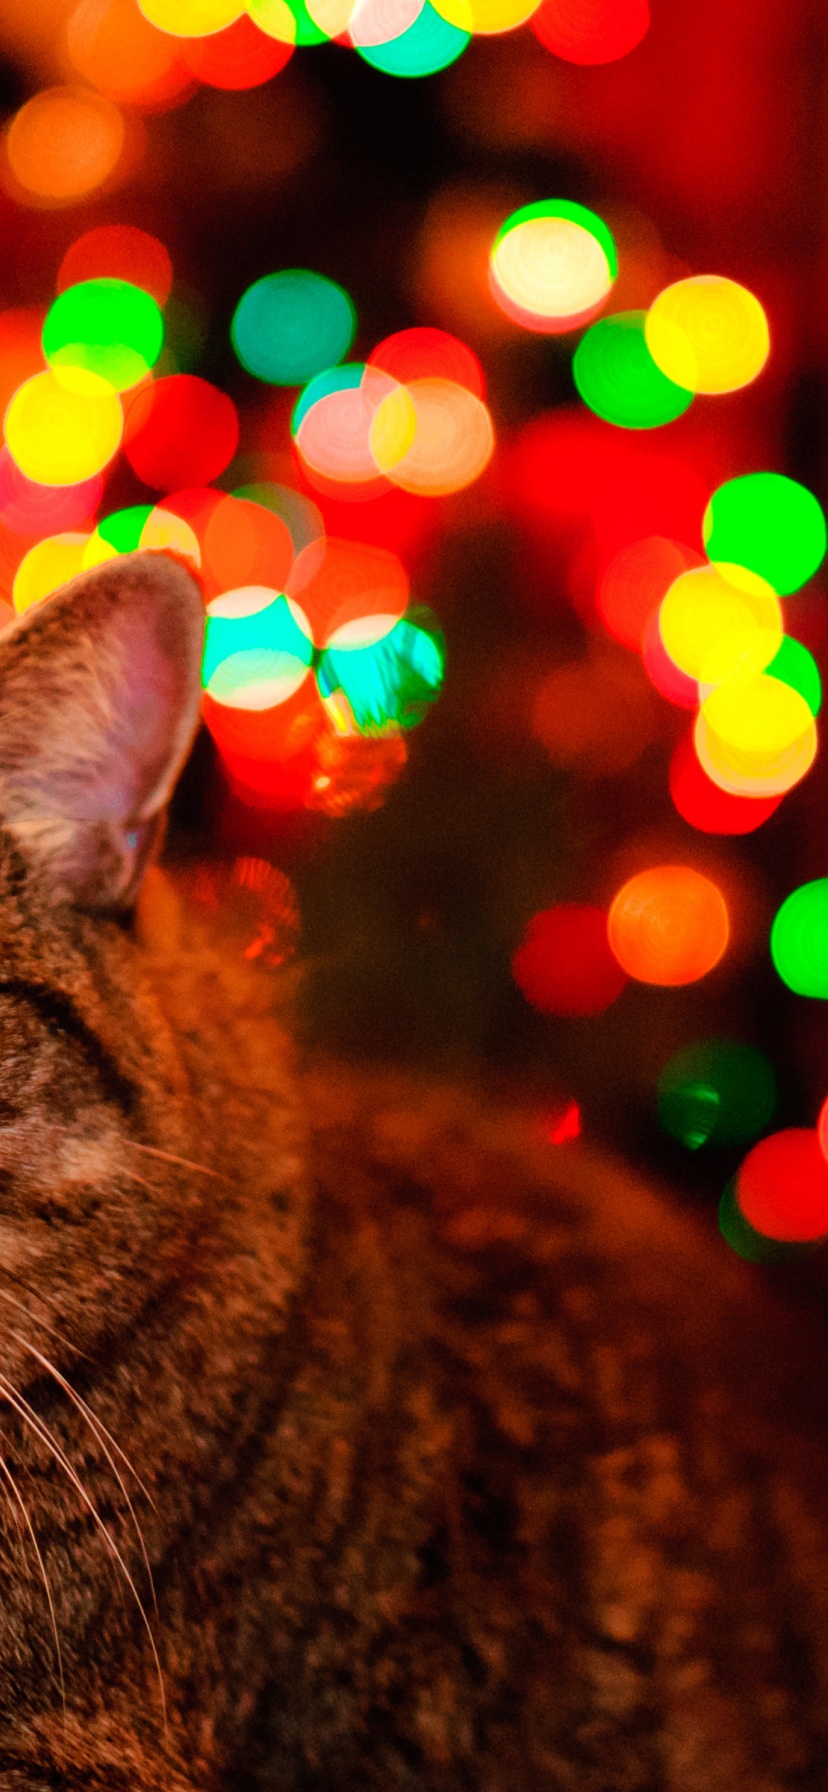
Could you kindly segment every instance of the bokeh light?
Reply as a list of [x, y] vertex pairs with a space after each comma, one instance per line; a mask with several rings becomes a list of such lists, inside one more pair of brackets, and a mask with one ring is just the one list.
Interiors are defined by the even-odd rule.
[[102, 481], [99, 475], [74, 485], [52, 487], [27, 479], [15, 463], [6, 446], [0, 450], [0, 523], [6, 529], [31, 541], [40, 537], [75, 529], [89, 522], [98, 508], [102, 491]]
[[163, 318], [155, 300], [141, 288], [122, 280], [105, 277], [85, 281], [66, 289], [52, 304], [43, 327], [43, 353], [52, 369], [82, 367], [98, 375], [120, 393], [144, 380], [161, 353], [164, 333]]
[[403, 564], [395, 554], [376, 546], [332, 538], [308, 546], [297, 558], [286, 583], [287, 595], [300, 607], [307, 620], [314, 642], [323, 648], [336, 634], [367, 617], [379, 617], [374, 639], [389, 631], [406, 613], [409, 595], [409, 580]]
[[66, 44], [72, 63], [83, 78], [113, 100], [154, 110], [168, 107], [189, 92], [193, 78], [181, 59], [178, 40], [158, 31], [140, 11], [136, 0], [81, 0], [69, 18], [66, 30]]
[[4, 414], [17, 389], [29, 378], [46, 368], [42, 350], [42, 330], [46, 312], [38, 307], [19, 307], [0, 312], [0, 410]]
[[198, 539], [190, 525], [173, 513], [159, 506], [137, 505], [115, 512], [101, 520], [89, 537], [84, 550], [82, 562], [84, 570], [121, 554], [137, 551], [170, 551], [190, 561], [197, 570], [202, 562]]
[[7, 410], [4, 425], [7, 445], [18, 467], [29, 479], [49, 485], [74, 485], [99, 473], [118, 451], [123, 431], [123, 414], [119, 398], [108, 383], [91, 372], [76, 373], [77, 384], [68, 385], [49, 370], [28, 379], [17, 391]]
[[22, 559], [14, 580], [12, 595], [15, 610], [19, 613], [40, 602], [81, 572], [83, 564], [83, 554], [88, 538], [84, 533], [65, 532], [43, 540], [33, 546]]
[[614, 898], [608, 916], [608, 936], [611, 949], [626, 973], [637, 980], [664, 986], [679, 986], [696, 981], [710, 972], [722, 958], [728, 945], [730, 928], [726, 903], [716, 884], [693, 868], [681, 865], [659, 865], [637, 874], [625, 883]]
[[363, 364], [348, 364], [317, 376], [303, 391], [294, 410], [292, 422], [295, 444], [306, 469], [325, 480], [347, 486], [383, 489], [377, 464], [371, 445], [372, 424], [381, 404], [395, 389], [395, 383], [378, 369], [367, 370]]
[[438, 11], [456, 26], [469, 30], [476, 35], [497, 35], [514, 30], [527, 21], [537, 9], [540, 0], [438, 0]]
[[[313, 648], [309, 635], [298, 624], [288, 599], [266, 587], [247, 587], [228, 592], [208, 605], [202, 673], [202, 680], [211, 695], [221, 701], [228, 701], [222, 694], [228, 684], [215, 676], [226, 662], [235, 660], [238, 669], [246, 655], [253, 664], [252, 655], [270, 656], [271, 674], [285, 681], [284, 696], [289, 696], [299, 687], [312, 660]], [[280, 655], [278, 675], [273, 671]], [[258, 707], [241, 703], [241, 707]]]
[[759, 300], [743, 286], [722, 276], [706, 275], [686, 278], [662, 290], [647, 312], [645, 328], [646, 343], [653, 358], [667, 378], [695, 393], [719, 394], [736, 390], [754, 380], [761, 371], [771, 350], [766, 316]]
[[817, 736], [813, 715], [802, 694], [765, 673], [753, 678], [732, 678], [705, 696], [696, 723], [694, 737], [697, 754], [707, 775], [723, 788], [741, 796], [771, 796], [788, 790], [806, 774], [817, 752]]
[[696, 710], [699, 702], [699, 690], [698, 683], [678, 668], [667, 653], [662, 640], [657, 611], [651, 617], [645, 629], [642, 644], [642, 658], [645, 669], [655, 689], [670, 702], [681, 708]]
[[89, 89], [56, 87], [40, 91], [16, 112], [7, 130], [5, 144], [9, 167], [21, 189], [43, 205], [71, 205], [102, 186], [116, 170], [123, 149], [126, 129], [120, 112], [112, 100]]
[[139, 0], [140, 10], [150, 22], [162, 31], [183, 37], [196, 37], [221, 31], [235, 21], [246, 8], [241, 0]]
[[779, 977], [796, 994], [828, 1001], [828, 877], [806, 883], [795, 890], [782, 903], [773, 921], [770, 938], [771, 957]]
[[576, 328], [605, 303], [617, 273], [617, 256], [614, 241], [606, 224], [590, 209], [570, 201], [552, 200], [525, 206], [504, 221], [492, 246], [490, 264], [493, 295], [503, 310], [527, 328], [550, 333]]
[[488, 464], [494, 450], [494, 432], [490, 414], [484, 402], [466, 387], [447, 379], [434, 377], [414, 380], [406, 388], [414, 404], [414, 440], [389, 469], [393, 481], [405, 491], [432, 497], [443, 496], [462, 489], [478, 478]]
[[178, 374], [165, 377], [140, 390], [129, 406], [123, 450], [136, 475], [148, 486], [166, 492], [180, 487], [205, 485], [224, 471], [236, 451], [239, 434], [238, 416], [231, 398], [207, 381], [191, 374]]
[[602, 620], [611, 634], [625, 645], [641, 651], [645, 630], [670, 587], [682, 573], [701, 563], [701, 557], [683, 544], [658, 535], [643, 538], [619, 549], [605, 568], [598, 589], [598, 609]]
[[828, 1163], [822, 1153], [816, 1129], [790, 1128], [770, 1135], [754, 1145], [740, 1167], [735, 1180], [735, 1194], [739, 1209], [750, 1225], [763, 1236], [785, 1242], [802, 1243], [816, 1240], [828, 1234]]
[[734, 794], [723, 789], [709, 778], [700, 763], [690, 734], [679, 742], [671, 759], [669, 775], [670, 792], [676, 810], [687, 823], [700, 831], [717, 834], [738, 836], [755, 831], [777, 810], [783, 796], [755, 797]]
[[441, 690], [445, 664], [445, 647], [442, 633], [434, 615], [420, 606], [376, 639], [369, 624], [364, 629], [355, 623], [337, 633], [321, 657], [317, 671], [318, 687], [328, 716], [338, 734], [382, 735], [390, 728], [410, 729], [420, 724]]
[[627, 982], [627, 976], [608, 946], [606, 913], [596, 906], [566, 903], [538, 912], [528, 923], [522, 943], [512, 958], [512, 973], [526, 1000], [542, 1013], [573, 1017], [599, 1014], [615, 1000]]
[[293, 53], [293, 44], [265, 34], [257, 28], [248, 14], [244, 14], [225, 29], [215, 34], [183, 40], [181, 51], [182, 59], [188, 71], [201, 83], [229, 91], [243, 91], [260, 85], [276, 76], [286, 65]]
[[294, 558], [293, 545], [289, 529], [283, 519], [262, 505], [250, 500], [222, 494], [205, 521], [201, 533], [205, 593], [211, 598], [234, 587], [267, 586], [278, 592], [284, 589]]
[[676, 666], [688, 676], [707, 684], [719, 683], [735, 672], [750, 674], [762, 672], [780, 649], [784, 633], [780, 605], [772, 587], [755, 576], [734, 567], [732, 577], [741, 579], [738, 585], [725, 577], [717, 567], [707, 566], [683, 572], [665, 594], [659, 613], [659, 626], [665, 649]]
[[158, 306], [163, 307], [169, 296], [173, 279], [172, 263], [167, 249], [158, 238], [132, 225], [102, 225], [91, 229], [73, 242], [64, 255], [58, 270], [56, 285], [59, 293], [82, 282], [106, 278], [125, 281], [151, 295]]
[[580, 396], [595, 414], [617, 426], [630, 429], [651, 429], [673, 421], [687, 410], [692, 401], [693, 393], [669, 380], [654, 361], [645, 341], [644, 326], [646, 314], [643, 310], [614, 314], [595, 323], [586, 331], [573, 357], [573, 376]]
[[473, 350], [455, 336], [442, 329], [421, 326], [399, 331], [381, 341], [368, 357], [368, 365], [377, 367], [401, 383], [424, 378], [438, 377], [462, 386], [482, 400], [485, 395], [485, 381], [482, 365]]
[[805, 486], [779, 473], [761, 472], [736, 477], [723, 484], [714, 493], [704, 515], [702, 527], [705, 546], [712, 562], [738, 563], [765, 578], [781, 596], [798, 590], [816, 572], [826, 553], [826, 520], [818, 500]]
[[789, 636], [785, 636], [777, 653], [767, 668], [768, 674], [789, 685], [802, 696], [815, 718], [819, 713], [822, 701], [822, 684], [819, 669], [812, 655], [802, 643]]
[[429, 0], [425, 0], [412, 25], [398, 37], [387, 43], [355, 46], [359, 55], [372, 66], [385, 73], [402, 78], [420, 78], [436, 73], [454, 63], [468, 46], [471, 38], [470, 30], [458, 27], [438, 12]]
[[346, 355], [354, 336], [357, 318], [348, 294], [329, 278], [309, 270], [291, 269], [267, 275], [248, 288], [238, 303], [231, 325], [231, 338], [236, 354], [247, 371], [262, 380], [279, 385], [304, 385], [318, 374], [336, 365]]
[[609, 647], [596, 649], [579, 659], [555, 667], [542, 679], [534, 695], [530, 715], [532, 734], [540, 741], [554, 765], [590, 777], [616, 776], [632, 767], [652, 739], [656, 725], [654, 705], [638, 662]]
[[636, 47], [648, 30], [650, 17], [647, 0], [543, 0], [532, 19], [532, 28], [543, 45], [554, 54], [575, 64], [592, 65], [618, 60]]
[[815, 1247], [814, 1243], [785, 1243], [765, 1236], [752, 1227], [741, 1212], [736, 1196], [736, 1177], [727, 1183], [719, 1204], [718, 1223], [723, 1237], [734, 1252], [748, 1262], [764, 1265], [797, 1261], [812, 1252]]
[[686, 1046], [673, 1055], [663, 1069], [658, 1084], [658, 1110], [661, 1128], [693, 1151], [703, 1146], [731, 1147], [746, 1144], [764, 1130], [773, 1116], [777, 1097], [775, 1073], [766, 1057], [753, 1046], [724, 1039], [711, 1039]]

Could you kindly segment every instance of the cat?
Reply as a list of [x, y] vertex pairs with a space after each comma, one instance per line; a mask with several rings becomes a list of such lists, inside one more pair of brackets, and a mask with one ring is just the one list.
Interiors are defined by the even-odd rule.
[[689, 1217], [585, 1144], [553, 1150], [528, 1113], [469, 1085], [338, 1063], [297, 1064], [280, 1018], [278, 978], [223, 950], [185, 889], [151, 863], [168, 798], [197, 729], [203, 604], [194, 578], [171, 557], [136, 553], [92, 570], [16, 621], [0, 638], [0, 1787], [3, 1792], [620, 1792], [768, 1792], [828, 1785], [828, 1555], [825, 1542], [825, 1330], [817, 1316], [789, 1319], [756, 1270], [729, 1257]]

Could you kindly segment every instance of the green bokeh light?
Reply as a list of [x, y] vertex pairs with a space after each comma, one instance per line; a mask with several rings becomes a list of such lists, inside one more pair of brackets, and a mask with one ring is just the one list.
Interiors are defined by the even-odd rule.
[[125, 391], [143, 379], [159, 358], [164, 342], [164, 320], [156, 301], [139, 287], [116, 278], [100, 278], [82, 282], [65, 290], [53, 303], [44, 322], [42, 342], [45, 359], [53, 368], [79, 367], [105, 378], [117, 391]]
[[143, 529], [155, 506], [149, 505], [137, 505], [112, 513], [97, 525], [97, 534], [117, 550], [119, 554], [138, 550]]
[[429, 0], [425, 0], [422, 9], [412, 24], [396, 38], [384, 43], [373, 45], [355, 45], [359, 55], [372, 66], [387, 74], [404, 78], [416, 78], [436, 73], [456, 61], [470, 42], [470, 33], [450, 23], [437, 12]]
[[779, 977], [794, 993], [828, 1001], [828, 878], [821, 878], [808, 883], [793, 891], [781, 905], [772, 924], [770, 940], [771, 957]]
[[414, 609], [379, 641], [364, 647], [327, 649], [321, 656], [317, 674], [320, 694], [325, 700], [343, 692], [357, 731], [364, 734], [378, 734], [392, 725], [408, 729], [419, 724], [438, 695], [443, 679], [445, 658], [444, 639], [435, 618], [426, 609]]
[[675, 1053], [663, 1070], [658, 1085], [658, 1114], [662, 1129], [693, 1150], [705, 1145], [726, 1147], [745, 1144], [758, 1136], [768, 1124], [776, 1107], [776, 1080], [770, 1063], [755, 1047], [723, 1039], [700, 1041]]
[[246, 290], [237, 307], [231, 323], [231, 338], [236, 355], [247, 371], [263, 381], [277, 385], [300, 386], [336, 364], [348, 352], [355, 333], [356, 315], [348, 294], [332, 280], [310, 270], [288, 269], [262, 277]]
[[581, 398], [596, 415], [617, 426], [632, 429], [650, 429], [670, 422], [685, 412], [692, 402], [693, 394], [666, 377], [654, 361], [646, 343], [644, 333], [645, 311], [631, 311], [612, 315], [592, 325], [582, 338], [573, 358], [573, 376]]
[[554, 199], [535, 202], [520, 208], [505, 219], [496, 236], [492, 248], [492, 255], [504, 237], [517, 227], [536, 218], [564, 218], [578, 224], [595, 238], [605, 253], [612, 281], [616, 279], [618, 271], [617, 249], [611, 233], [605, 222], [590, 209], [574, 201]]
[[711, 561], [735, 563], [750, 569], [766, 579], [781, 596], [797, 591], [816, 571], [824, 558], [828, 541], [824, 514], [818, 500], [806, 487], [785, 476], [770, 472], [760, 472], [731, 479], [716, 490], [705, 512], [702, 528], [706, 550]]
[[821, 677], [816, 663], [806, 646], [791, 637], [785, 636], [781, 646], [775, 657], [766, 668], [766, 672], [799, 692], [815, 717], [821, 709], [822, 693]]
[[202, 683], [206, 687], [218, 668], [224, 661], [237, 654], [258, 652], [266, 654], [282, 653], [292, 661], [299, 661], [309, 667], [313, 657], [313, 645], [295, 621], [286, 597], [281, 595], [251, 615], [236, 617], [207, 615], [204, 653], [202, 667]]

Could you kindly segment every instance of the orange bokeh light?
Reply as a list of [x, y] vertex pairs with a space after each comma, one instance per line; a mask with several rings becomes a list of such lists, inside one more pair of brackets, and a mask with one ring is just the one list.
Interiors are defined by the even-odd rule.
[[64, 86], [44, 89], [24, 104], [12, 119], [6, 134], [6, 154], [11, 172], [21, 189], [37, 203], [56, 206], [70, 205], [102, 186], [115, 171], [124, 146], [125, 130], [123, 118], [116, 105], [107, 97], [87, 89]]
[[637, 874], [625, 883], [612, 901], [607, 922], [610, 947], [626, 973], [637, 980], [663, 986], [680, 986], [694, 982], [709, 973], [724, 955], [729, 939], [729, 918], [724, 898], [714, 882], [688, 866], [663, 864]]
[[74, 66], [85, 80], [115, 101], [160, 110], [176, 102], [193, 88], [193, 76], [182, 60], [179, 41], [154, 27], [139, 10], [136, 0], [82, 0], [69, 19], [66, 30], [67, 47]]

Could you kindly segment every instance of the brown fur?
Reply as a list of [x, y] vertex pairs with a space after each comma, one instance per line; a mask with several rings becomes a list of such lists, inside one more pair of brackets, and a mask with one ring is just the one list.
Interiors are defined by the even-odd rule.
[[[83, 853], [68, 852], [65, 804], [55, 800], [56, 857], [17, 826], [0, 834], [0, 1432], [0, 1786], [4, 1792], [312, 1792], [778, 1792], [828, 1783], [828, 1564], [823, 1536], [824, 1472], [821, 1326], [791, 1328], [752, 1269], [728, 1259], [668, 1202], [583, 1146], [552, 1152], [526, 1115], [465, 1089], [322, 1065], [302, 1073], [300, 1101], [267, 976], [216, 951], [198, 918], [158, 871], [147, 876], [134, 928], [78, 905], [111, 906], [129, 887], [110, 875], [139, 784], [123, 732], [110, 757], [125, 795], [96, 857], [95, 815], [85, 816]], [[7, 701], [8, 645], [0, 642], [0, 790], [7, 718], [29, 697], [38, 788], [48, 792], [52, 715], [40, 702], [40, 672], [65, 651], [76, 601], [104, 633], [159, 640], [156, 606], [195, 615], [186, 576], [142, 558], [63, 593], [61, 627], [19, 630], [16, 682]], [[190, 735], [165, 697], [193, 656], [185, 627], [165, 637], [176, 664], [153, 713], [168, 746], [152, 790], [166, 789]], [[62, 700], [76, 708], [100, 670], [76, 654]], [[129, 665], [111, 652], [100, 715], [112, 717]]]

